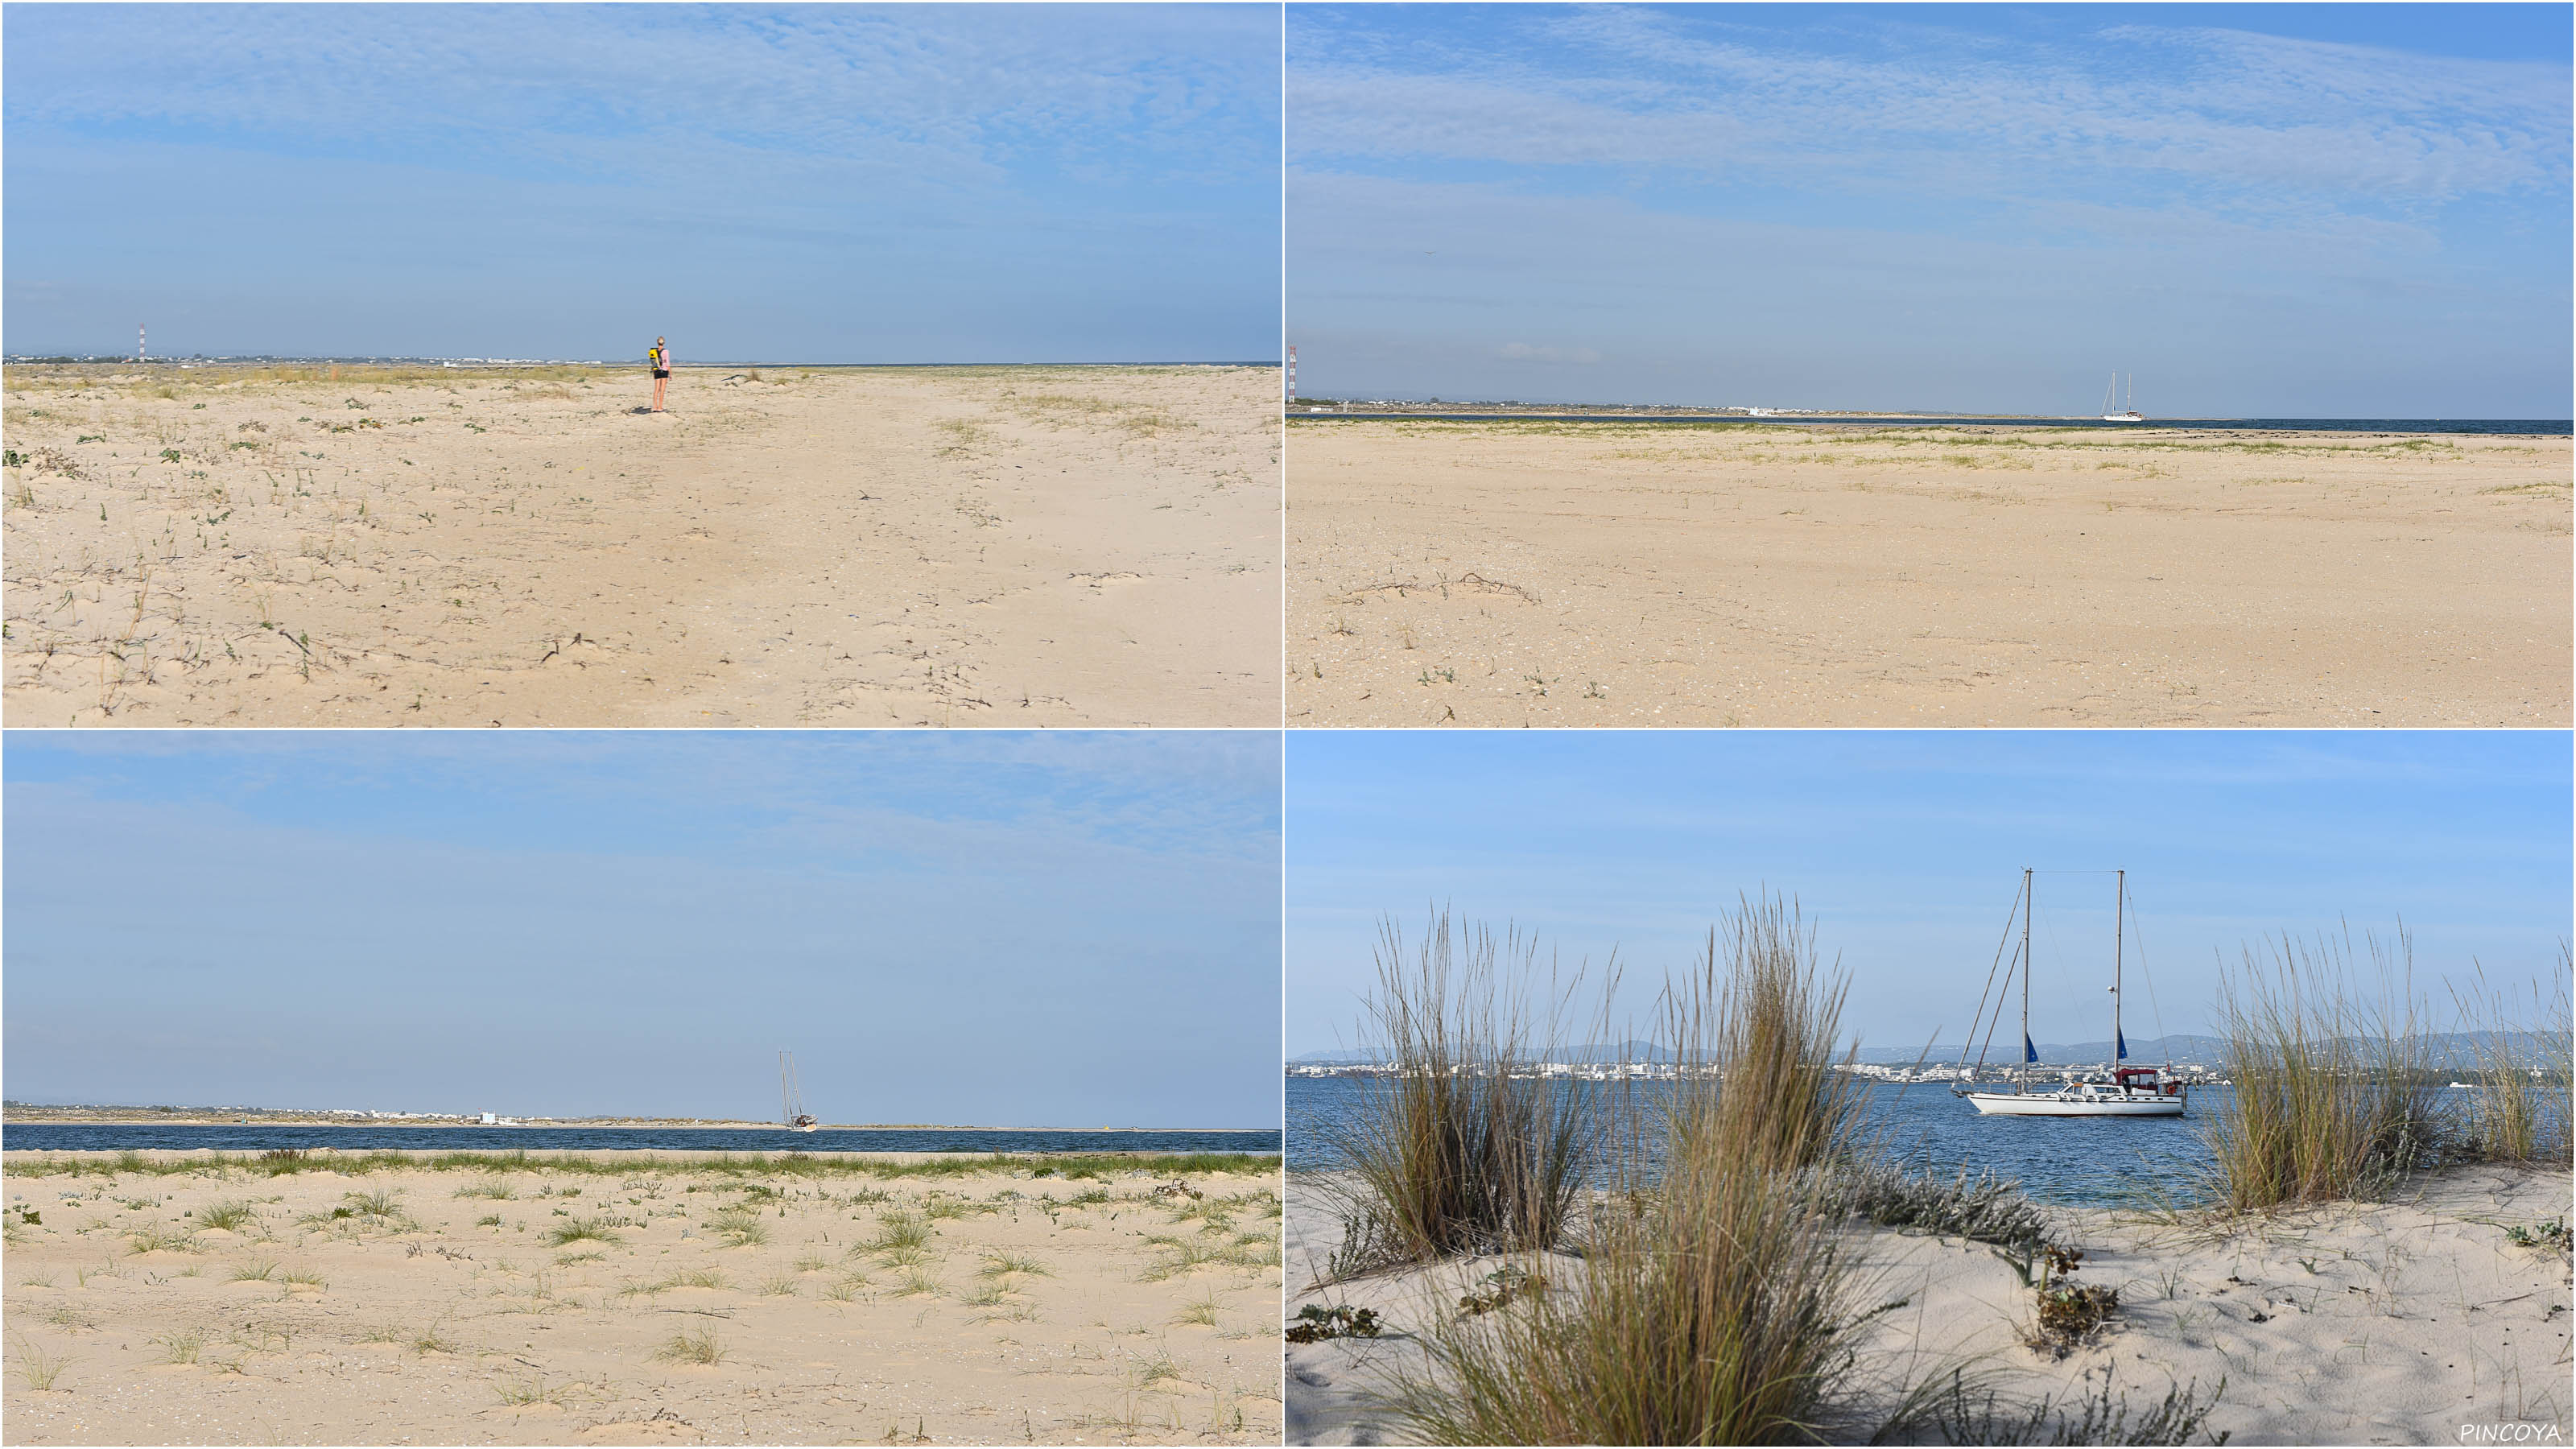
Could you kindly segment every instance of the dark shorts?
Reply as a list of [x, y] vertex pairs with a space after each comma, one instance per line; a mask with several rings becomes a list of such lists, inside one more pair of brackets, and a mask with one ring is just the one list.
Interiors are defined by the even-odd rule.
[[652, 376], [657, 380], [667, 380], [670, 376], [669, 370], [665, 369], [655, 369]]

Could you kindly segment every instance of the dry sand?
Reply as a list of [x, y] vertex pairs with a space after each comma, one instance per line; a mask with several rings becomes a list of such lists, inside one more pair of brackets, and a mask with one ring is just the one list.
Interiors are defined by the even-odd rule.
[[[2108, 1366], [2134, 1413], [2153, 1406], [2173, 1384], [2227, 1385], [2204, 1429], [2243, 1444], [2463, 1443], [2463, 1425], [2529, 1425], [2519, 1436], [2481, 1442], [2568, 1443], [2571, 1430], [2571, 1273], [2566, 1254], [2511, 1245], [2504, 1229], [2570, 1212], [2570, 1173], [2480, 1168], [2423, 1181], [2401, 1201], [2309, 1211], [2215, 1235], [2161, 1228], [2105, 1210], [2056, 1210], [2060, 1238], [2087, 1251], [2073, 1282], [2115, 1287], [2121, 1304], [2107, 1332], [2061, 1361], [2023, 1345], [2033, 1296], [1992, 1250], [1975, 1243], [1873, 1230], [1852, 1235], [1870, 1304], [1902, 1299], [1905, 1306], [1877, 1320], [1867, 1358], [1921, 1376], [1943, 1361], [1976, 1361], [2022, 1402], [2082, 1389]], [[1291, 1186], [1287, 1246], [1293, 1310], [1313, 1302], [1376, 1308], [1392, 1327], [1386, 1337], [1290, 1347], [1286, 1364], [1289, 1443], [1396, 1443], [1368, 1397], [1419, 1352], [1400, 1331], [1434, 1313], [1456, 1314], [1458, 1298], [1500, 1264], [1489, 1259], [1361, 1279], [1318, 1291], [1309, 1288], [1341, 1232], [1310, 1180]], [[1580, 1268], [1564, 1268], [1556, 1281], [1578, 1281]]]
[[[921, 1179], [695, 1172], [641, 1153], [625, 1175], [408, 1169], [370, 1174], [34, 1176], [15, 1152], [4, 1177], [11, 1207], [35, 1208], [42, 1224], [8, 1229], [6, 1439], [12, 1444], [617, 1442], [1278, 1443], [1278, 1179], [1208, 1172], [1184, 1178], [1202, 1197], [1152, 1197], [1159, 1180], [1122, 1171], [1096, 1183], [991, 1170]], [[918, 1261], [861, 1248], [901, 1213], [934, 1231]], [[722, 1353], [711, 1367], [666, 1356], [674, 1338], [708, 1334]], [[604, 1215], [624, 1222], [597, 1239], [549, 1246], [551, 1231]], [[199, 1226], [216, 1202], [251, 1203], [256, 1219], [231, 1232]], [[730, 1247], [726, 1223], [756, 1223], [767, 1242]], [[61, 1362], [50, 1391], [30, 1387], [30, 1369]], [[366, 1216], [370, 1193], [388, 1194], [397, 1217]], [[505, 1182], [513, 1198], [456, 1196]], [[194, 1243], [152, 1248], [143, 1231]]]
[[650, 395], [641, 372], [353, 369], [296, 382], [314, 370], [9, 368], [6, 500], [5, 706], [9, 725], [1275, 726], [1280, 715], [1277, 371], [1259, 368], [1013, 368], [733, 372], [682, 368], [662, 416], [633, 413]]
[[1292, 725], [2097, 726], [2568, 726], [2571, 716], [2570, 441], [2562, 438], [2088, 431], [1823, 430], [1547, 423], [1296, 422], [1290, 427], [1289, 716]]

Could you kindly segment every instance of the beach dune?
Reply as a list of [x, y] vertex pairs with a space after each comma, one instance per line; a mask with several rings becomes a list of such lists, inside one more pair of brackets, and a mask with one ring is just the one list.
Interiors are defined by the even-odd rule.
[[[2180, 1225], [2105, 1209], [2051, 1208], [2055, 1239], [2084, 1249], [2084, 1261], [2067, 1282], [2114, 1288], [2120, 1301], [2107, 1329], [2061, 1358], [2027, 1346], [2033, 1295], [1992, 1248], [1963, 1240], [1856, 1227], [1844, 1236], [1867, 1304], [1894, 1304], [1873, 1321], [1863, 1357], [1878, 1368], [1919, 1377], [1955, 1364], [1987, 1379], [2007, 1404], [2076, 1403], [2108, 1381], [2136, 1415], [2154, 1407], [2171, 1387], [2196, 1385], [2204, 1401], [2225, 1381], [2203, 1429], [2240, 1445], [2505, 1442], [2566, 1443], [2576, 1424], [2571, 1403], [2571, 1276], [2564, 1251], [2515, 1244], [2507, 1230], [2566, 1214], [2572, 1189], [2568, 1171], [2478, 1167], [2426, 1177], [2387, 1203], [2348, 1203], [2225, 1224]], [[1499, 1266], [1495, 1259], [1468, 1259], [1315, 1287], [1342, 1231], [1327, 1194], [1306, 1179], [1291, 1185], [1287, 1237], [1292, 1312], [1308, 1303], [1376, 1308], [1388, 1326], [1385, 1336], [1289, 1347], [1286, 1356], [1289, 1443], [1346, 1444], [1400, 1442], [1375, 1396], [1422, 1361], [1409, 1335], [1431, 1314], [1457, 1315], [1459, 1298]], [[1567, 1262], [1549, 1277], [1579, 1284], [1580, 1269]]]

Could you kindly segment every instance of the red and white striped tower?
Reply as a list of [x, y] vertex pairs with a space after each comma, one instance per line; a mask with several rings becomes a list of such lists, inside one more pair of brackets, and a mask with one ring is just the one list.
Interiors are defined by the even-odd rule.
[[1286, 375], [1286, 393], [1287, 401], [1293, 404], [1297, 395], [1296, 372], [1296, 348], [1292, 345], [1287, 348]]

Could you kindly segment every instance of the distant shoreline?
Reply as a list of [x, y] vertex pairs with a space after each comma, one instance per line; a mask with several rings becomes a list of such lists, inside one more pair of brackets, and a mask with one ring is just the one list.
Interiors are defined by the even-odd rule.
[[[328, 1118], [318, 1114], [262, 1113], [212, 1115], [199, 1110], [185, 1114], [141, 1114], [128, 1111], [112, 1115], [29, 1115], [29, 1109], [13, 1105], [0, 1115], [0, 1130], [10, 1126], [131, 1126], [204, 1127], [270, 1126], [325, 1127], [359, 1130], [493, 1131], [506, 1129], [664, 1131], [679, 1130], [788, 1132], [782, 1124], [749, 1121], [659, 1118], [515, 1118], [506, 1124], [459, 1120], [434, 1121]], [[999, 1126], [941, 1123], [821, 1123], [816, 1131], [915, 1131], [1182, 1134], [1186, 1133], [1279, 1131], [1278, 1127], [1239, 1128]], [[78, 1113], [85, 1109], [54, 1109]]]
[[2116, 435], [2181, 430], [2199, 434], [2238, 432], [2273, 437], [2303, 434], [2334, 436], [2396, 435], [2567, 436], [2576, 430], [2571, 420], [2542, 418], [2334, 418], [2162, 417], [2140, 422], [2114, 422], [2086, 415], [1888, 414], [1857, 413], [1761, 414], [1677, 408], [1518, 409], [1487, 406], [1468, 408], [1312, 408], [1299, 405], [1283, 414], [1289, 423], [1355, 422], [1410, 422], [1713, 425], [1835, 429], [1944, 428], [2023, 430], [2078, 429]]

